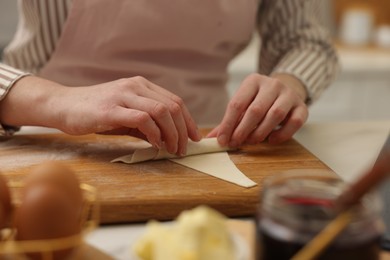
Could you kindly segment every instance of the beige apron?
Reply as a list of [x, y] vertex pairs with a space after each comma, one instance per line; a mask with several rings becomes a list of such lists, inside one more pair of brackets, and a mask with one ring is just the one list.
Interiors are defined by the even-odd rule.
[[249, 41], [255, 26], [258, 0], [171, 0], [167, 1], [157, 0], [73, 0], [73, 4], [55, 51], [50, 60], [39, 73], [39, 76], [70, 86], [90, 85], [140, 75], [178, 95], [183, 99], [197, 123], [203, 126], [218, 124], [222, 118], [228, 101], [228, 94], [225, 86], [227, 79], [227, 64]]

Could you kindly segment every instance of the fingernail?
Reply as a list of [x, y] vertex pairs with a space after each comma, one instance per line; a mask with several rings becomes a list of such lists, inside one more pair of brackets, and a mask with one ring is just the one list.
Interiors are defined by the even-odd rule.
[[221, 136], [220, 134], [217, 138], [217, 139], [220, 144], [220, 145], [225, 146], [227, 146], [228, 142], [228, 138], [227, 135], [223, 134]]
[[161, 141], [158, 141], [154, 143], [154, 146], [158, 149], [160, 150], [162, 146]]
[[178, 153], [177, 149], [176, 149], [173, 147], [172, 147], [167, 151], [171, 154], [177, 154]]
[[200, 140], [201, 140], [203, 136], [200, 131], [201, 130], [197, 129], [197, 139]]
[[184, 148], [182, 148], [180, 152], [180, 156], [182, 157], [186, 156], [186, 151], [187, 153], [186, 149], [187, 150], [185, 146]]
[[179, 149], [177, 144], [173, 147], [172, 151], [172, 155], [173, 154], [179, 153]]

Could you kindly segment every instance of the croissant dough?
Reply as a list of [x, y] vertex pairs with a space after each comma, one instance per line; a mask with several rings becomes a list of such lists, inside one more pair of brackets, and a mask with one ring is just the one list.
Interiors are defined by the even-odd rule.
[[117, 158], [110, 162], [122, 162], [130, 164], [150, 160], [168, 159], [174, 162], [207, 174], [212, 176], [238, 185], [244, 187], [252, 187], [257, 184], [251, 180], [240, 171], [230, 159], [226, 151], [230, 150], [229, 148], [220, 146], [216, 138], [207, 138], [202, 140], [199, 142], [189, 142], [187, 148], [187, 156], [179, 158], [175, 155], [169, 153], [164, 149], [159, 150], [153, 147], [149, 147], [144, 149], [137, 149], [134, 153]]
[[227, 152], [220, 152], [216, 153], [212, 153], [191, 156], [175, 159], [170, 159], [171, 161], [207, 174], [212, 176], [238, 185], [247, 188], [255, 186], [256, 184], [240, 171], [230, 159]]
[[[152, 147], [147, 147], [149, 148], [139, 149], [135, 150], [135, 152], [115, 159], [110, 162], [122, 162], [130, 164], [144, 161], [153, 160], [166, 159], [175, 158], [179, 158], [175, 154], [171, 154], [165, 149], [159, 149]], [[199, 142], [195, 142], [189, 141], [187, 147], [187, 156], [199, 154], [211, 153], [220, 152], [231, 150], [230, 148], [220, 146], [216, 138], [205, 138]]]

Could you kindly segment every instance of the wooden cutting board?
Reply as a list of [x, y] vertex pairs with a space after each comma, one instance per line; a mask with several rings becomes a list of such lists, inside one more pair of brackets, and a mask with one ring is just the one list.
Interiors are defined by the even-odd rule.
[[1, 170], [8, 180], [23, 181], [31, 166], [49, 160], [62, 160], [75, 170], [81, 182], [95, 186], [98, 190], [101, 204], [101, 223], [117, 223], [145, 221], [150, 219], [167, 220], [175, 218], [182, 210], [189, 209], [201, 204], [208, 205], [231, 217], [244, 216], [254, 216], [258, 202], [263, 179], [289, 169], [318, 169], [329, 170], [329, 174], [335, 174], [317, 158], [296, 142], [292, 140], [281, 145], [273, 146], [266, 144], [244, 147], [240, 150], [229, 153], [231, 159], [243, 173], [256, 182], [258, 186], [248, 189], [212, 177], [166, 160], [146, 162], [130, 165], [109, 162], [116, 157], [130, 153], [140, 144], [136, 139], [129, 137], [105, 136], [99, 135], [71, 136], [63, 134], [44, 134], [40, 135], [19, 135], [11, 137], [0, 137], [0, 162]]

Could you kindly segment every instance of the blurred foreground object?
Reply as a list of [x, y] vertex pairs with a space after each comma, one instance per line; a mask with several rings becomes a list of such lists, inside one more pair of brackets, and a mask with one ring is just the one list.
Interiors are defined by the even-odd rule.
[[12, 204], [15, 208], [11, 224], [1, 230], [0, 253], [0, 259], [29, 259], [60, 260], [73, 257], [75, 253], [79, 255], [87, 253], [83, 241], [86, 234], [96, 228], [99, 222], [99, 206], [96, 189], [90, 185], [79, 183], [73, 171], [64, 164], [53, 162], [47, 162], [30, 169], [26, 182], [8, 182], [11, 192]]
[[226, 218], [218, 212], [206, 206], [200, 206], [194, 209], [182, 212], [172, 226], [164, 226], [155, 221], [148, 222], [147, 230], [143, 237], [135, 244], [134, 250], [141, 260], [164, 260], [168, 259], [173, 260], [213, 260], [217, 259], [232, 260], [236, 260], [233, 242], [226, 223]]
[[[334, 219], [337, 213], [335, 201], [348, 185], [335, 175], [313, 169], [304, 171], [291, 171], [268, 178], [264, 185], [262, 200], [257, 221], [259, 237], [259, 259], [266, 260], [276, 259], [281, 260], [290, 259], [306, 244], [310, 241]], [[339, 260], [343, 259], [370, 260], [379, 259], [380, 248], [378, 243], [383, 230], [383, 225], [380, 213], [381, 207], [379, 197], [374, 194], [365, 198], [354, 211], [351, 222], [323, 253], [318, 259], [326, 259]]]
[[[307, 260], [316, 259], [331, 244], [338, 239], [339, 234], [346, 228], [354, 224], [354, 217], [363, 203], [363, 199], [368, 196], [366, 195], [371, 191], [386, 180], [389, 176], [390, 170], [390, 136], [382, 148], [382, 149], [373, 167], [366, 171], [355, 181], [350, 185], [346, 186], [340, 195], [333, 200], [332, 205], [333, 214], [336, 214], [333, 220], [317, 235], [305, 245], [303, 249], [298, 252], [292, 259], [295, 260]], [[378, 254], [370, 256], [368, 259], [377, 259], [379, 258]], [[362, 259], [358, 256], [352, 256], [356, 259]]]

